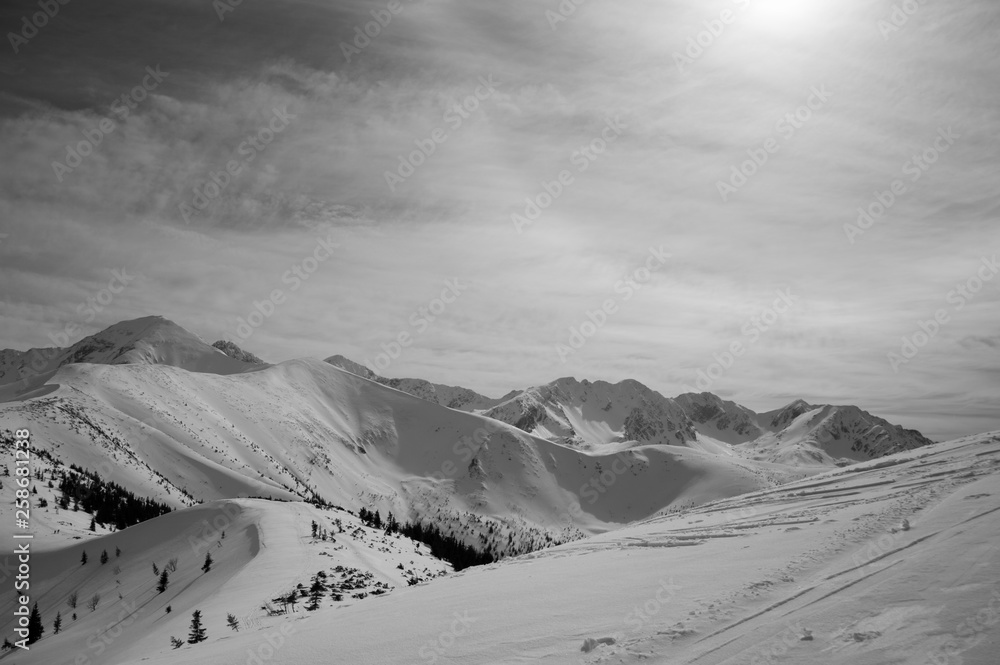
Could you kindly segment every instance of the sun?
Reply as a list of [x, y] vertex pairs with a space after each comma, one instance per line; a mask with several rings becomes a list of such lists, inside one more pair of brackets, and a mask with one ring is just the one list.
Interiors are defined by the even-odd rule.
[[825, 0], [736, 0], [740, 4], [744, 4], [748, 19], [759, 27], [780, 32], [785, 32], [799, 28], [808, 28], [818, 23], [826, 2]]

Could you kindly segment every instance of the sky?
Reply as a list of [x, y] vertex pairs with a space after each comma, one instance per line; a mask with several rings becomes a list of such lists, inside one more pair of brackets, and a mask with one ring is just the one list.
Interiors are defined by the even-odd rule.
[[762, 412], [801, 398], [813, 403], [853, 404], [939, 440], [1000, 428], [1000, 333], [999, 327], [1000, 173], [1000, 5], [988, 0], [895, 3], [882, 0], [472, 1], [113, 0], [60, 4], [45, 17], [38, 2], [4, 2], [0, 16], [6, 42], [0, 53], [0, 348], [55, 346], [70, 324], [80, 328], [71, 341], [122, 320], [160, 314], [210, 341], [226, 337], [271, 362], [342, 354], [391, 377], [414, 376], [494, 395], [567, 376], [614, 381], [633, 377], [668, 396], [704, 389]]

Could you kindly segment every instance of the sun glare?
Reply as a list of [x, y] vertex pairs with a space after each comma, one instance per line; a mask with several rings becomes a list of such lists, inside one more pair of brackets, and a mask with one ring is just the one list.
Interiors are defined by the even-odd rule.
[[799, 28], [805, 29], [811, 27], [819, 22], [819, 18], [826, 3], [824, 0], [738, 0], [742, 2], [746, 2], [748, 18], [759, 27], [781, 32], [785, 32]]

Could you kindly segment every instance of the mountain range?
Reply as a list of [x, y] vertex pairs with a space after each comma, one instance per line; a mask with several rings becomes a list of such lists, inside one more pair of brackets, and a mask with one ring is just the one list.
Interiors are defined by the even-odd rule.
[[[81, 654], [99, 663], [170, 662], [168, 639], [184, 632], [191, 611], [204, 611], [212, 639], [238, 624], [240, 648], [183, 646], [185, 662], [240, 663], [262, 657], [253, 639], [274, 641], [287, 628], [304, 631], [288, 655], [303, 663], [327, 659], [330, 630], [290, 612], [288, 598], [307, 600], [309, 588], [330, 592], [310, 607], [335, 625], [339, 656], [362, 663], [374, 649], [388, 662], [434, 661], [448, 650], [442, 640], [414, 644], [444, 618], [437, 609], [416, 620], [422, 606], [470, 612], [467, 624], [487, 618], [522, 643], [544, 615], [560, 636], [545, 649], [581, 641], [587, 663], [605, 653], [633, 662], [650, 648], [738, 655], [731, 643], [754, 644], [754, 614], [746, 615], [747, 629], [716, 640], [720, 623], [746, 613], [760, 594], [775, 594], [795, 617], [818, 619], [812, 607], [840, 589], [814, 576], [804, 589], [787, 589], [797, 576], [824, 561], [838, 577], [911, 545], [901, 535], [867, 550], [864, 543], [890, 524], [947, 499], [947, 507], [926, 517], [925, 538], [965, 538], [970, 556], [984, 547], [975, 532], [947, 527], [991, 513], [978, 508], [989, 492], [967, 492], [963, 502], [947, 498], [970, 482], [993, 482], [995, 436], [938, 444], [852, 406], [813, 405], [801, 400], [762, 414], [706, 392], [667, 398], [637, 381], [606, 382], [565, 378], [491, 398], [467, 389], [415, 379], [387, 379], [342, 356], [267, 363], [228, 340], [210, 343], [159, 316], [115, 324], [68, 347], [0, 352], [0, 450], [13, 451], [16, 430], [30, 430], [33, 455], [34, 592], [48, 626], [60, 610], [67, 625], [10, 662], [63, 662]], [[66, 497], [66, 478], [91, 479], [173, 511], [128, 527], [101, 523]], [[500, 562], [456, 573], [443, 551], [370, 522], [374, 511], [392, 520], [425, 525]], [[853, 649], [878, 637], [880, 631], [822, 615], [827, 662], [853, 662]], [[532, 599], [559, 597], [572, 604], [585, 601], [575, 588], [603, 584], [606, 607], [572, 612], [588, 622], [577, 631]], [[524, 655], [492, 633], [469, 638], [476, 658], [449, 651], [456, 662], [513, 662]], [[406, 648], [372, 644], [345, 626], [368, 621], [403, 626]], [[672, 622], [647, 625], [650, 603], [631, 609], [650, 587], [651, 566], [666, 556], [673, 562], [653, 597]], [[0, 483], [0, 538], [14, 535], [14, 483]], [[149, 564], [169, 567], [169, 583], [161, 592]], [[489, 599], [511, 598], [522, 595], [517, 617]], [[708, 575], [704, 557], [711, 556], [726, 574]], [[917, 553], [913, 566], [926, 566], [937, 555]], [[13, 617], [13, 598], [3, 598], [0, 611]], [[842, 553], [846, 542], [857, 543], [859, 554]], [[667, 596], [685, 612], [663, 609]], [[909, 568], [900, 568], [896, 581], [905, 585]], [[10, 636], [14, 624], [5, 619], [0, 629]], [[367, 599], [392, 593], [392, 602]]]

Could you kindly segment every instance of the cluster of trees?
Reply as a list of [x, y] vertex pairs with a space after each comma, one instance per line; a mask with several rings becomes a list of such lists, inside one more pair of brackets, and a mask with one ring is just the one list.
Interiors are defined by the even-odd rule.
[[473, 547], [450, 535], [442, 533], [437, 527], [431, 524], [425, 526], [418, 522], [404, 524], [400, 529], [400, 533], [414, 540], [428, 545], [435, 557], [448, 561], [456, 571], [473, 566], [494, 563], [495, 559], [490, 552], [481, 552]]
[[388, 535], [400, 531], [401, 525], [390, 511], [383, 523], [378, 509], [373, 513], [365, 508], [361, 508], [359, 512], [359, 517], [361, 521], [370, 527], [378, 529], [384, 529]]
[[424, 525], [420, 522], [400, 524], [390, 511], [383, 523], [378, 510], [374, 512], [362, 507], [359, 512], [360, 520], [371, 528], [384, 529], [387, 534], [398, 533], [429, 546], [433, 555], [452, 564], [455, 572], [471, 566], [494, 563], [496, 559], [489, 551], [482, 552], [451, 535], [444, 533], [432, 524]]
[[[28, 618], [27, 629], [28, 633], [23, 642], [25, 646], [30, 645], [38, 641], [43, 636], [45, 629], [42, 622], [41, 615], [36, 601], [33, 606]], [[62, 620], [61, 613], [58, 611], [53, 624], [53, 634], [57, 634], [61, 631], [62, 625]], [[22, 642], [19, 641], [16, 645], [6, 638], [0, 648], [3, 651], [11, 650], [16, 646], [21, 646]]]
[[95, 515], [91, 525], [94, 529], [94, 522], [103, 525], [113, 524], [119, 530], [146, 520], [162, 515], [171, 511], [170, 507], [150, 499], [139, 497], [115, 483], [102, 480], [97, 474], [83, 469], [75, 465], [71, 465], [72, 472], [61, 472], [58, 488], [61, 494], [57, 504], [64, 509], [68, 509], [72, 505], [73, 510], [82, 509]]

